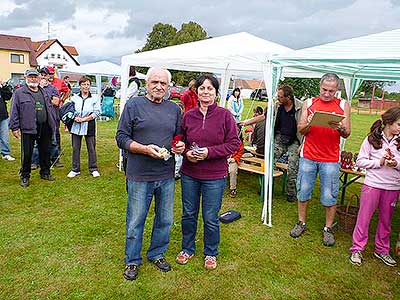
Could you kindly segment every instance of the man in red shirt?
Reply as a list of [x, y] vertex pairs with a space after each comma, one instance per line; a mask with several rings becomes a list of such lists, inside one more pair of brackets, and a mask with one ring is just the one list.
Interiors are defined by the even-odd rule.
[[[335, 74], [329, 73], [322, 76], [320, 83], [320, 95], [304, 102], [298, 126], [298, 130], [304, 137], [300, 152], [299, 168], [297, 180], [298, 221], [290, 232], [290, 236], [294, 238], [300, 237], [306, 229], [306, 218], [308, 205], [311, 199], [312, 193], [317, 175], [319, 172], [320, 182], [320, 201], [325, 208], [326, 216], [325, 225], [323, 231], [323, 244], [326, 246], [333, 246], [335, 242], [332, 227], [335, 215], [336, 209], [337, 196], [339, 191], [340, 155], [340, 138], [347, 138], [350, 134], [350, 107], [347, 101], [336, 98], [335, 95], [339, 86], [339, 77]], [[310, 122], [315, 111], [319, 111], [344, 115], [343, 121], [339, 122], [329, 122], [329, 127], [317, 126], [311, 126]]]
[[70, 90], [67, 85], [63, 80], [54, 77], [55, 71], [55, 70], [53, 67], [49, 66], [47, 68], [49, 72], [49, 80], [52, 85], [56, 87], [60, 95], [60, 106], [62, 106], [62, 105], [67, 98], [69, 97], [70, 91]]
[[184, 106], [184, 113], [188, 112], [189, 110], [198, 106], [197, 103], [197, 97], [195, 85], [195, 80], [191, 80], [189, 83], [188, 90], [185, 91], [181, 97], [181, 101], [183, 102]]

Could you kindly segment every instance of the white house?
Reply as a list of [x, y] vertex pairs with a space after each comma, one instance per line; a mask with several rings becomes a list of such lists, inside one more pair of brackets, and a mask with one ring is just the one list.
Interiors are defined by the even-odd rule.
[[60, 43], [57, 39], [51, 39], [43, 41], [32, 42], [36, 55], [36, 59], [40, 67], [51, 65], [58, 69], [69, 68], [80, 65], [78, 61], [78, 57], [79, 55], [75, 47], [71, 46], [65, 46]]

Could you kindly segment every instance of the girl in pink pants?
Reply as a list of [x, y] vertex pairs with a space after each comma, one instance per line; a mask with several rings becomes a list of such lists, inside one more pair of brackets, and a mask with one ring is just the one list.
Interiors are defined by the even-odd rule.
[[382, 115], [380, 119], [374, 122], [367, 137], [363, 142], [357, 160], [356, 165], [367, 170], [360, 197], [360, 206], [353, 234], [353, 243], [350, 249], [351, 254], [350, 259], [351, 264], [361, 265], [363, 258], [361, 252], [363, 251], [368, 240], [368, 230], [370, 221], [376, 209], [379, 208], [379, 219], [375, 239], [375, 251], [373, 255], [389, 266], [394, 266], [398, 263], [389, 255], [390, 247], [390, 243], [389, 239], [391, 228], [391, 221], [400, 191], [400, 107], [393, 107], [388, 110]]

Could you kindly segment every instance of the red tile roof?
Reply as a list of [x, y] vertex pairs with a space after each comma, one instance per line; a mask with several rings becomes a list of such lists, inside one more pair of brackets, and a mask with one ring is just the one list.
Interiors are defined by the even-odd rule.
[[38, 65], [37, 63], [33, 45], [31, 39], [28, 37], [15, 36], [0, 34], [0, 49], [12, 50], [16, 50], [29, 52], [29, 62], [31, 66], [35, 67]]
[[68, 51], [70, 55], [77, 56], [79, 55], [75, 47], [73, 46], [64, 46], [64, 48]]

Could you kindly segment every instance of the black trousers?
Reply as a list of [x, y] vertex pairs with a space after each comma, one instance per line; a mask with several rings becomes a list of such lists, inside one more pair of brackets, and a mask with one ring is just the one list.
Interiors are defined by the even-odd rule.
[[37, 134], [32, 134], [22, 133], [21, 138], [21, 165], [20, 174], [21, 178], [30, 178], [31, 168], [32, 156], [35, 140], [38, 146], [39, 155], [40, 175], [50, 175], [50, 149], [52, 137], [52, 132], [48, 124], [44, 123], [45, 124], [37, 124]]

